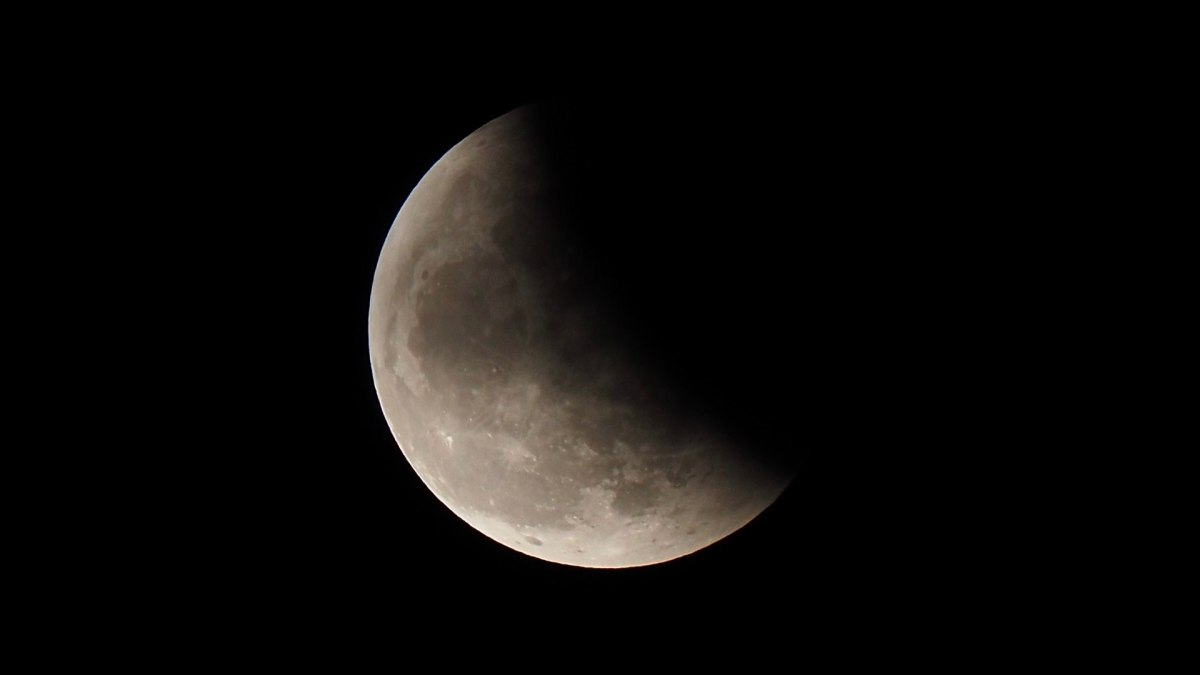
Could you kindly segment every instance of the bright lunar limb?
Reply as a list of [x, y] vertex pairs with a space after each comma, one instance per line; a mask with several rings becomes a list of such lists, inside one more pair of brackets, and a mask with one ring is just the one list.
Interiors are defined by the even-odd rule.
[[451, 149], [427, 173], [400, 209], [379, 257], [370, 300], [369, 341], [375, 385], [385, 417], [403, 453], [425, 484], [449, 509], [480, 532], [510, 548], [547, 561], [587, 567], [616, 568], [654, 564], [689, 554], [729, 535], [755, 517], [781, 494], [793, 475], [760, 462], [723, 429], [689, 407], [675, 384], [644, 366], [623, 327], [593, 290], [587, 262], [571, 243], [561, 181], [542, 152], [538, 109], [526, 106], [486, 124]]

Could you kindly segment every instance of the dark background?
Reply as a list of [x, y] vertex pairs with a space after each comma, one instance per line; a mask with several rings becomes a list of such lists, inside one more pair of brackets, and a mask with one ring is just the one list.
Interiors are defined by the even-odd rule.
[[[150, 328], [125, 333], [125, 346], [157, 365], [136, 418], [156, 450], [132, 475], [171, 509], [133, 505], [150, 532], [137, 546], [154, 552], [139, 564], [170, 609], [270, 630], [341, 622], [414, 621], [516, 635], [528, 627], [645, 633], [665, 627], [785, 647], [795, 635], [827, 634], [839, 641], [948, 620], [985, 600], [999, 580], [980, 571], [1002, 554], [977, 538], [985, 516], [968, 507], [1003, 439], [965, 383], [980, 374], [982, 318], [972, 313], [986, 287], [969, 271], [988, 262], [979, 233], [963, 235], [962, 220], [986, 221], [995, 211], [980, 208], [973, 159], [996, 139], [977, 129], [970, 98], [945, 96], [945, 76], [917, 81], [889, 72], [886, 60], [864, 69], [795, 68], [787, 61], [753, 77], [699, 65], [686, 71], [558, 72], [527, 77], [489, 71], [470, 78], [413, 79], [416, 68], [359, 67], [353, 59], [253, 59], [216, 68], [203, 60], [170, 64], [167, 73], [132, 79], [136, 104], [110, 114], [96, 158], [127, 151], [138, 172], [120, 183], [152, 228], [116, 228], [143, 257], [136, 274], [119, 270]], [[590, 170], [613, 230], [597, 244], [597, 261], [611, 259], [616, 281], [668, 368], [730, 424], [800, 470], [778, 502], [743, 529], [708, 548], [667, 564], [627, 570], [589, 570], [546, 563], [496, 544], [460, 521], [427, 490], [401, 455], [375, 399], [367, 346], [367, 310], [376, 258], [396, 213], [421, 176], [455, 143], [496, 116], [533, 101], [568, 101], [597, 132], [610, 154]]]
[[[156, 26], [103, 9], [16, 27], [32, 42], [12, 49], [8, 140], [17, 161], [10, 193], [21, 206], [5, 256], [16, 276], [9, 296], [39, 313], [9, 332], [53, 351], [46, 359], [10, 355], [39, 379], [20, 398], [53, 413], [10, 456], [47, 462], [46, 483], [15, 517], [35, 533], [36, 574], [12, 578], [54, 625], [72, 619], [107, 644], [110, 631], [144, 649], [161, 636], [184, 637], [183, 659], [278, 635], [316, 642], [335, 628], [381, 627], [402, 661], [432, 633], [455, 643], [434, 653], [441, 664], [471, 653], [481, 635], [502, 638], [509, 649], [485, 655], [518, 664], [549, 643], [565, 654], [547, 665], [572, 669], [633, 643], [673, 655], [784, 653], [793, 664], [817, 646], [837, 656], [890, 660], [911, 648], [940, 655], [964, 646], [987, 660], [1017, 644], [1054, 642], [1074, 583], [1095, 607], [1107, 597], [1079, 581], [1092, 561], [1055, 561], [1055, 545], [1069, 547], [1091, 504], [1065, 495], [1050, 514], [1037, 497], [1080, 481], [1048, 471], [1054, 449], [1080, 445], [1070, 424], [1051, 425], [1075, 399], [1068, 382], [1104, 380], [1106, 356], [1079, 357], [1092, 335], [1057, 335], [1096, 281], [1062, 263], [1126, 264], [1087, 248], [1099, 235], [1079, 205], [1109, 206], [1108, 182], [1090, 180], [1114, 164], [1104, 110], [1113, 110], [1109, 72], [1141, 73], [1123, 61], [1097, 66], [1059, 34], [1080, 34], [1076, 22], [1037, 27], [1045, 54], [989, 18], [943, 30], [943, 17], [908, 16], [926, 31], [908, 32], [889, 16], [855, 16], [841, 27], [747, 15], [738, 25], [647, 24], [613, 15], [622, 28], [573, 44], [580, 31], [563, 17], [548, 43], [521, 40], [478, 18], [335, 21], [324, 15], [162, 17]], [[675, 299], [651, 331], [668, 363], [730, 421], [802, 464], [793, 485], [758, 520], [713, 546], [669, 564], [623, 571], [578, 570], [527, 558], [480, 536], [439, 504], [410, 469], [387, 429], [371, 386], [365, 318], [376, 256], [394, 216], [418, 179], [447, 149], [486, 121], [529, 101], [566, 96], [590, 106], [619, 153], [595, 171], [615, 175], [610, 206], [638, 216], [613, 223], [638, 244], [597, 249], [658, 283], [637, 304], [638, 274], [624, 279], [642, 316]], [[74, 650], [74, 641], [53, 633], [55, 653]], [[470, 25], [504, 44], [477, 43]], [[1102, 95], [1071, 101], [1087, 85]]]
[[[410, 612], [419, 598], [444, 608], [487, 607], [499, 623], [511, 611], [553, 606], [552, 617], [616, 613], [634, 625], [672, 621], [732, 624], [760, 621], [767, 610], [816, 623], [849, 619], [866, 606], [885, 613], [898, 596], [912, 599], [920, 580], [951, 564], [940, 541], [932, 550], [915, 507], [924, 497], [906, 480], [919, 437], [905, 431], [919, 385], [901, 385], [896, 371], [914, 366], [891, 360], [916, 312], [882, 305], [898, 288], [893, 276], [905, 267], [891, 244], [907, 237], [878, 204], [894, 198], [891, 182], [867, 174], [893, 170], [863, 157], [881, 153], [882, 134], [810, 100], [757, 97], [743, 88], [697, 83], [675, 93], [642, 88], [596, 93], [562, 86], [482, 87], [464, 95], [385, 84], [364, 90], [332, 78], [287, 83], [278, 97], [231, 125], [252, 152], [232, 154], [224, 180], [254, 197], [222, 205], [262, 209], [232, 217], [220, 235], [240, 284], [233, 294], [223, 347], [238, 353], [241, 372], [230, 373], [231, 480], [246, 469], [245, 515], [227, 510], [216, 493], [215, 511], [234, 526], [220, 564], [233, 585], [303, 611]], [[604, 166], [616, 173], [624, 160], [632, 180], [613, 175], [610, 189], [629, 219], [612, 224], [633, 242], [605, 250], [618, 269], [652, 269], [641, 310], [665, 303], [670, 317], [646, 328], [663, 338], [678, 373], [712, 394], [740, 427], [802, 465], [795, 481], [774, 506], [738, 533], [685, 559], [646, 568], [616, 571], [570, 568], [530, 558], [490, 541], [454, 516], [420, 483], [389, 434], [374, 393], [368, 357], [366, 312], [376, 258], [393, 218], [419, 177], [452, 145], [488, 120], [528, 101], [599, 98], [596, 121], [613, 140], [634, 138], [629, 154]]]

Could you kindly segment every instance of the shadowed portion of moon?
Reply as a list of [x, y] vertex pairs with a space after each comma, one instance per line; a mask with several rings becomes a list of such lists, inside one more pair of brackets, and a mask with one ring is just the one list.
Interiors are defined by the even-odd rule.
[[[664, 291], [687, 293], [687, 283], [638, 287], [646, 264], [623, 275], [595, 243], [615, 232], [630, 237], [625, 246], [638, 247], [637, 235], [621, 227], [604, 228], [604, 218], [621, 216], [584, 182], [596, 177], [573, 169], [563, 149], [563, 123], [544, 108], [524, 107], [491, 121], [454, 147], [432, 167], [401, 208], [380, 254], [371, 297], [369, 335], [374, 380], [384, 414], [405, 456], [428, 487], [452, 511], [482, 533], [511, 548], [545, 560], [588, 567], [629, 567], [666, 561], [701, 549], [743, 526], [774, 501], [790, 481], [793, 472], [752, 447], [764, 439], [725, 422], [695, 385], [667, 355], [660, 322], [679, 310]], [[641, 290], [657, 299], [632, 306], [627, 301]], [[722, 307], [712, 307], [713, 321], [720, 321]], [[712, 353], [714, 370], [726, 359]]]

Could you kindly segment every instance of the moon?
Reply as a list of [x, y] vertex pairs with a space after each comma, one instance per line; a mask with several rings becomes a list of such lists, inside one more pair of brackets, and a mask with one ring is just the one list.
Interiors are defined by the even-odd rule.
[[431, 167], [400, 209], [380, 253], [371, 290], [368, 333], [374, 383], [385, 418], [403, 454], [422, 481], [448, 509], [479, 532], [509, 548], [545, 561], [592, 568], [625, 568], [659, 563], [695, 552], [731, 534], [756, 517], [781, 494], [795, 474], [760, 459], [745, 440], [694, 404], [685, 383], [658, 366], [611, 285], [614, 274], [576, 232], [579, 192], [559, 168], [548, 144], [544, 110], [528, 105], [501, 116], [467, 136]]

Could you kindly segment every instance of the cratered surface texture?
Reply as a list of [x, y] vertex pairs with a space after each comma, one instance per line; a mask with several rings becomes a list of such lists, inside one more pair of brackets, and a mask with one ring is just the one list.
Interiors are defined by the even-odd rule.
[[638, 335], [636, 313], [621, 312], [621, 292], [609, 292], [613, 263], [591, 253], [571, 221], [587, 209], [547, 149], [541, 109], [527, 105], [486, 124], [451, 149], [429, 170], [400, 209], [379, 257], [370, 300], [369, 339], [375, 386], [387, 421], [403, 453], [424, 483], [454, 513], [489, 538], [530, 556], [569, 565], [610, 568], [649, 565], [686, 555], [725, 537], [753, 519], [780, 495], [793, 475], [759, 459], [740, 438], [694, 403], [685, 382], [654, 363], [654, 353]]

